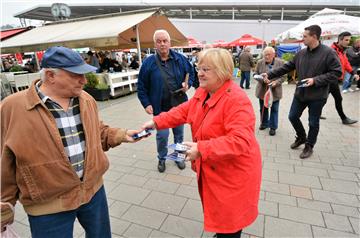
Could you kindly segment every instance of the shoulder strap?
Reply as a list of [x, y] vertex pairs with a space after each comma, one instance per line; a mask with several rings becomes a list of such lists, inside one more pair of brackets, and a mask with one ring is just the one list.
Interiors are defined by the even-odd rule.
[[156, 60], [156, 64], [157, 64], [160, 71], [162, 77], [161, 77], [164, 83], [164, 84], [168, 89], [169, 91], [169, 86], [167, 81], [166, 79], [165, 72], [163, 70], [161, 65], [160, 64], [159, 58], [158, 57], [156, 53], [155, 56], [154, 54]]

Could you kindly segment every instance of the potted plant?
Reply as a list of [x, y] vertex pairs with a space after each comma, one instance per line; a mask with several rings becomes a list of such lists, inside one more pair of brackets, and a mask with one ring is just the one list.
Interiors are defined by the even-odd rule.
[[84, 75], [86, 76], [87, 82], [84, 87], [84, 90], [92, 96], [95, 100], [100, 101], [108, 100], [110, 96], [110, 87], [107, 85], [103, 83], [99, 83], [99, 81], [96, 74], [94, 73], [88, 73]]
[[[296, 83], [296, 70], [294, 70], [292, 71], [287, 74], [288, 76], [288, 83]], [[284, 53], [281, 58], [285, 61], [287, 62], [293, 59], [295, 55], [294, 53]]]

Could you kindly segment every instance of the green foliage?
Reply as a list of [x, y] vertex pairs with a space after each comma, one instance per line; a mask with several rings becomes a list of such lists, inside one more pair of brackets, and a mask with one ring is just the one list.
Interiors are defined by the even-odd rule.
[[13, 65], [15, 66], [11, 67], [9, 71], [12, 72], [16, 72], [23, 71], [23, 68], [19, 65]]
[[295, 55], [296, 54], [290, 53], [284, 53], [281, 58], [285, 61], [289, 61], [293, 59]]
[[97, 88], [98, 84], [99, 86], [99, 81], [95, 73], [90, 72], [85, 74], [85, 78], [87, 79], [87, 82], [84, 87], [87, 88]]
[[95, 88], [101, 90], [106, 90], [110, 87], [106, 84], [104, 83], [99, 83], [98, 86], [97, 84]]

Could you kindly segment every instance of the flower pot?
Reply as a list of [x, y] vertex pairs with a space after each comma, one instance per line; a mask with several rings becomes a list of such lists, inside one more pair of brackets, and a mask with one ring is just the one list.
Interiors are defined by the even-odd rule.
[[88, 93], [97, 101], [101, 101], [108, 100], [110, 96], [110, 88], [106, 89], [89, 88], [84, 88], [84, 90]]

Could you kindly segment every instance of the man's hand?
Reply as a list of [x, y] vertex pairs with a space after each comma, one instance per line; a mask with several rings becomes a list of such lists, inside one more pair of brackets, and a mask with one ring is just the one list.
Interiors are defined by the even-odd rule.
[[267, 84], [273, 88], [277, 86], [278, 84], [279, 83], [275, 80], [276, 81], [271, 81], [269, 82], [271, 83]]
[[307, 79], [304, 79], [301, 81], [305, 83], [303, 84], [307, 87], [314, 85], [315, 80], [312, 78], [305, 78]]
[[354, 76], [355, 81], [358, 81], [359, 80], [359, 76], [360, 75], [356, 74]]
[[182, 91], [185, 92], [189, 89], [188, 86], [187, 82], [183, 82], [182, 85]]
[[148, 105], [145, 109], [146, 112], [151, 115], [153, 114], [153, 109], [152, 105]]
[[192, 161], [200, 157], [201, 156], [200, 152], [199, 152], [197, 147], [197, 143], [191, 142], [185, 142], [181, 143], [189, 147], [189, 150], [186, 151], [186, 156], [185, 160], [188, 161]]
[[269, 84], [271, 82], [268, 78], [268, 77], [267, 73], [262, 73], [261, 75], [263, 78], [264, 83]]
[[[125, 137], [125, 141], [123, 142], [132, 143], [136, 142], [138, 141], [142, 139], [142, 138], [135, 140], [132, 136], [142, 131], [136, 130], [127, 130], [126, 133]], [[145, 138], [144, 136], [143, 138]]]
[[14, 220], [14, 213], [9, 204], [1, 202], [1, 232], [5, 231], [6, 224], [7, 225], [12, 224]]

